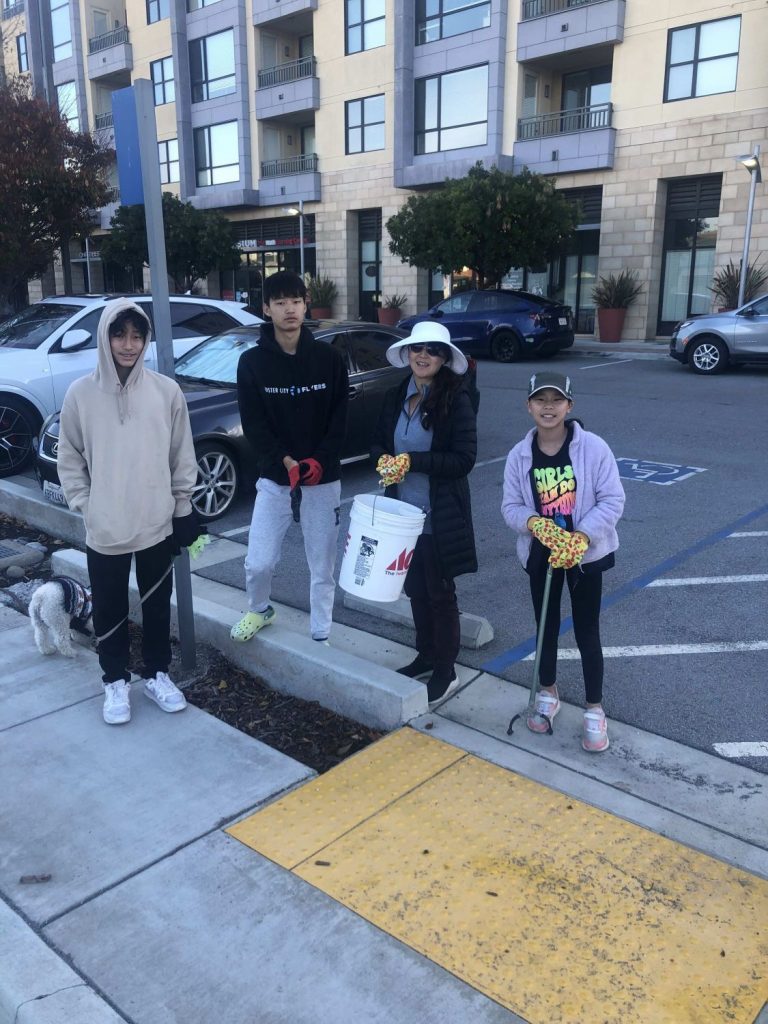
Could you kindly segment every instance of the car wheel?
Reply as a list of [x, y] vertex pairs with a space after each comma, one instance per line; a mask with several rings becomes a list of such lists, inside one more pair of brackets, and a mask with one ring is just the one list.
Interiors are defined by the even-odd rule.
[[192, 497], [193, 507], [204, 520], [211, 521], [224, 515], [234, 501], [239, 485], [238, 467], [230, 451], [225, 447], [214, 442], [203, 442], [196, 446], [196, 453], [198, 468], [198, 476]]
[[491, 338], [491, 355], [496, 361], [503, 362], [513, 362], [520, 358], [520, 347], [517, 339], [513, 333], [509, 331], [500, 331]]
[[728, 363], [728, 355], [726, 347], [719, 339], [712, 337], [703, 337], [695, 342], [687, 356], [688, 364], [693, 372], [701, 374], [715, 374], [723, 372], [726, 368]]
[[42, 423], [42, 419], [35, 408], [14, 396], [0, 396], [0, 478], [12, 475], [20, 471], [32, 460], [34, 453], [33, 441], [37, 438]]

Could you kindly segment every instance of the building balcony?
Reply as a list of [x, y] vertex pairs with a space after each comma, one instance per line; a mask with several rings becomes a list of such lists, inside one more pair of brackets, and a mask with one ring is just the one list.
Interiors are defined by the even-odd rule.
[[260, 172], [259, 195], [261, 206], [295, 203], [302, 199], [306, 201], [320, 201], [321, 196], [320, 177], [317, 155], [313, 153], [261, 162]]
[[25, 5], [24, 0], [18, 0], [18, 2], [7, 5], [3, 5], [0, 11], [0, 19], [4, 21], [17, 17], [25, 13]]
[[598, 46], [614, 45], [622, 42], [624, 34], [625, 0], [522, 0], [521, 19], [517, 27], [517, 60], [521, 63], [539, 60]]
[[319, 109], [319, 81], [316, 75], [316, 58], [311, 56], [287, 62], [272, 68], [265, 69], [258, 72], [258, 87], [255, 93], [255, 111], [258, 119], [276, 118], [297, 113]]
[[571, 110], [559, 111], [518, 120], [517, 140], [514, 145], [515, 165], [523, 165], [540, 175], [613, 168], [616, 130], [612, 126], [612, 104], [606, 103]]
[[316, 11], [318, 4], [318, 0], [254, 0], [253, 7], [253, 22], [254, 26], [260, 26], [299, 14], [310, 13]]
[[125, 85], [130, 85], [130, 73], [133, 67], [132, 54], [132, 48], [129, 39], [129, 29], [124, 26], [90, 39], [89, 40], [88, 69], [89, 79], [94, 80], [116, 76], [127, 79]]

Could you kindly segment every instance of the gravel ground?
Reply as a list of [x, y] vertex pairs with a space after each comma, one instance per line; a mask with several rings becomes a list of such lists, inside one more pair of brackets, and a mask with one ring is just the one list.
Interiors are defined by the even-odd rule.
[[[188, 701], [237, 729], [292, 757], [319, 772], [326, 771], [375, 740], [383, 734], [322, 708], [319, 704], [279, 693], [273, 690], [261, 679], [233, 666], [214, 647], [201, 643], [196, 644], [197, 667], [190, 671], [181, 669], [179, 643], [172, 641], [173, 659], [169, 674], [183, 688]], [[51, 577], [50, 554], [68, 544], [36, 531], [0, 513], [0, 540], [8, 539], [45, 545], [47, 555], [39, 565], [27, 570], [21, 579], [7, 579], [0, 573], [0, 589], [12, 589], [20, 598], [9, 602], [21, 610], [27, 611], [21, 596], [29, 598], [29, 582], [43, 582]], [[131, 623], [131, 671], [135, 671], [140, 662], [141, 628]]]

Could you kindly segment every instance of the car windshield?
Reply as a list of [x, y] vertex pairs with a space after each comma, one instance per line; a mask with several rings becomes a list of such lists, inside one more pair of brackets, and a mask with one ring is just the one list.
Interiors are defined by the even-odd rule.
[[200, 379], [219, 382], [225, 385], [235, 385], [237, 381], [237, 364], [242, 353], [258, 344], [259, 331], [239, 332], [232, 331], [209, 339], [197, 346], [178, 360], [175, 365], [176, 377]]
[[0, 323], [0, 346], [11, 348], [35, 349], [74, 315], [86, 308], [82, 305], [51, 303], [42, 302], [31, 305], [19, 313]]

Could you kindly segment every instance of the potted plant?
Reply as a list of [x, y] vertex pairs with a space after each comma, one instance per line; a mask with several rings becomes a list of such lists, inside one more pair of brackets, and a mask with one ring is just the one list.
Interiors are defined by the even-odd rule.
[[405, 295], [394, 294], [384, 298], [382, 305], [378, 309], [377, 313], [379, 323], [389, 325], [395, 325], [402, 317], [402, 310], [408, 300]]
[[326, 319], [331, 316], [333, 304], [338, 294], [335, 282], [328, 277], [320, 274], [310, 279], [308, 286], [308, 303], [312, 317], [316, 319]]
[[600, 277], [592, 292], [592, 298], [597, 308], [600, 342], [620, 342], [627, 309], [643, 291], [635, 271], [625, 269], [617, 275], [611, 274], [605, 277]]
[[[719, 303], [717, 311], [722, 312], [737, 308], [738, 304], [741, 268], [741, 259], [738, 266], [730, 259], [727, 265], [716, 269], [710, 289]], [[759, 295], [768, 281], [768, 267], [747, 263], [747, 269], [744, 302], [748, 302]]]

